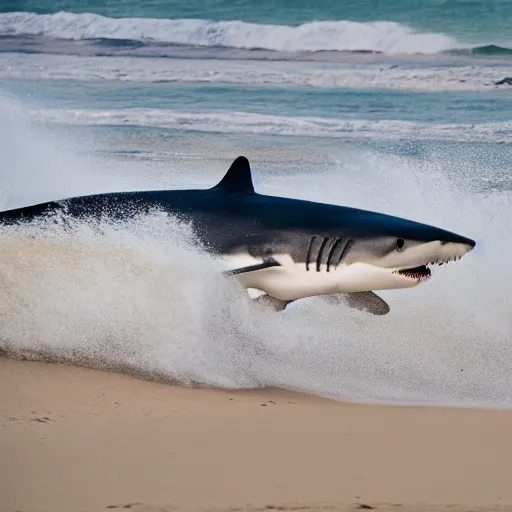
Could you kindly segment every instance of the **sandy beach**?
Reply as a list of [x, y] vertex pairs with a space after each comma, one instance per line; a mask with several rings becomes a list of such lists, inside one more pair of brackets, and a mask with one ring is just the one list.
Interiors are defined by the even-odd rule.
[[0, 456], [1, 460], [0, 491], [2, 512], [19, 511], [89, 512], [116, 509], [139, 511], [198, 510], [355, 510], [373, 507], [382, 510], [512, 510], [512, 411], [353, 405], [277, 389], [238, 391], [182, 388], [139, 380], [128, 376], [63, 365], [0, 359]]

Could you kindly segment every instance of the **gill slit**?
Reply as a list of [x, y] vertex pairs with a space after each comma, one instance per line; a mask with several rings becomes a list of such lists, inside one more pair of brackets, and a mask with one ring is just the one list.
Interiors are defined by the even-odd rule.
[[332, 264], [332, 260], [334, 253], [338, 246], [342, 241], [342, 239], [340, 238], [335, 238], [334, 241], [333, 245], [331, 247], [327, 260], [327, 265], [326, 269], [328, 273], [330, 270], [330, 265]]
[[323, 252], [327, 243], [329, 239], [328, 237], [325, 237], [322, 242], [322, 243], [318, 252], [316, 264], [316, 271], [320, 273], [321, 267], [321, 262], [323, 254]]
[[341, 253], [337, 263], [336, 266], [337, 267], [342, 261], [350, 249], [353, 243], [353, 239], [349, 239], [346, 244]]
[[306, 262], [306, 271], [309, 271], [309, 264], [310, 262], [313, 245], [317, 237], [318, 236], [313, 236], [310, 240], [310, 241], [307, 253]]

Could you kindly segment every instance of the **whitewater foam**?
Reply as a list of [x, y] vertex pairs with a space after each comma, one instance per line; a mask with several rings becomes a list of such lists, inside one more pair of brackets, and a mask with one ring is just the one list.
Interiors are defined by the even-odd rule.
[[105, 80], [125, 82], [158, 83], [158, 82], [250, 85], [256, 87], [289, 86], [315, 88], [351, 88], [433, 91], [482, 91], [496, 89], [495, 82], [510, 74], [510, 65], [466, 65], [406, 64], [386, 63], [358, 65], [300, 62], [274, 62], [180, 59], [120, 57], [94, 57], [59, 55], [0, 53], [0, 78], [23, 79], [78, 80], [88, 81]]
[[[340, 307], [334, 308], [317, 299], [308, 299], [278, 315], [252, 308], [239, 285], [219, 275], [214, 261], [201, 252], [188, 228], [157, 212], [124, 223], [69, 221], [67, 230], [51, 222], [0, 229], [0, 348], [12, 356], [58, 360], [134, 373], [149, 378], [189, 384], [215, 385], [233, 388], [276, 385], [350, 400], [511, 406], [512, 325], [510, 296], [506, 279], [512, 269], [506, 255], [511, 251], [507, 227], [512, 213], [511, 194], [502, 191], [475, 195], [468, 186], [470, 162], [463, 151], [455, 169], [445, 169], [443, 161], [421, 162], [357, 149], [330, 154], [331, 165], [327, 167], [301, 160], [300, 172], [291, 179], [286, 163], [280, 168], [272, 165], [272, 147], [252, 163], [260, 176], [259, 191], [374, 209], [438, 225], [477, 239], [477, 248], [460, 262], [438, 269], [430, 282], [412, 290], [381, 292], [391, 305], [390, 315], [378, 318]], [[37, 176], [37, 166], [24, 170], [25, 161], [14, 158], [0, 166], [2, 181], [23, 176], [18, 188], [30, 197], [33, 192], [29, 172]], [[25, 142], [25, 151], [42, 150], [46, 161], [63, 158], [51, 148], [34, 146], [21, 125], [12, 124], [10, 142], [0, 137], [0, 155], [16, 137]], [[59, 173], [72, 171], [61, 166], [50, 179], [59, 189]], [[202, 155], [206, 176], [211, 165], [208, 153]], [[273, 177], [260, 173], [264, 161]]]
[[214, 21], [194, 19], [109, 18], [92, 13], [78, 14], [63, 12], [52, 14], [41, 14], [16, 12], [0, 14], [0, 35], [18, 35], [22, 34], [41, 35], [57, 38], [78, 40], [87, 39], [102, 39], [148, 41], [174, 44], [249, 49], [265, 49], [277, 51], [314, 51], [325, 50], [348, 51], [366, 51], [390, 53], [437, 53], [457, 46], [457, 40], [443, 34], [421, 33], [399, 23], [380, 21], [365, 23], [349, 21], [331, 21], [311, 22], [296, 26], [256, 24], [239, 21]]
[[38, 121], [87, 126], [136, 126], [173, 129], [184, 129], [201, 132], [258, 134], [268, 134], [292, 136], [360, 138], [367, 139], [393, 140], [406, 138], [412, 140], [431, 140], [480, 141], [484, 138], [488, 142], [512, 142], [512, 122], [469, 124], [447, 124], [412, 122], [396, 120], [363, 120], [298, 116], [294, 117], [232, 111], [192, 113], [162, 109], [134, 109], [99, 110], [67, 109], [42, 109], [31, 112]]
[[[5, 228], [0, 235], [0, 308], [2, 349], [12, 357], [69, 362], [98, 368], [129, 372], [144, 377], [172, 382], [230, 387], [253, 386], [258, 382], [242, 375], [236, 380], [236, 368], [221, 371], [224, 354], [215, 355], [219, 347], [227, 348], [219, 338], [223, 337], [220, 320], [228, 308], [243, 314], [245, 296], [226, 282], [219, 286], [216, 281], [223, 279], [209, 259], [185, 244], [192, 238], [187, 229], [167, 217], [156, 213], [132, 220], [129, 225], [85, 222], [76, 223], [64, 217], [65, 223], [44, 222], [18, 227]], [[216, 293], [219, 306], [204, 302]], [[185, 314], [179, 313], [183, 307], [190, 308]]]

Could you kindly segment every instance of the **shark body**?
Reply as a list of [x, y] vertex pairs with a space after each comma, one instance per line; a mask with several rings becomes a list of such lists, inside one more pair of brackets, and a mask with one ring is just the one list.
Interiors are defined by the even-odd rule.
[[476, 245], [473, 240], [446, 230], [390, 215], [347, 207], [259, 194], [254, 191], [249, 162], [245, 157], [238, 157], [220, 182], [212, 188], [204, 190], [165, 190], [109, 193], [71, 198], [0, 212], [0, 224], [9, 224], [29, 221], [58, 212], [74, 217], [107, 217], [121, 219], [154, 209], [159, 209], [190, 222], [202, 247], [220, 258], [225, 266], [225, 275], [239, 280], [246, 288], [258, 290], [272, 300], [275, 309], [281, 309], [291, 301], [314, 296], [340, 294], [348, 304], [378, 314], [385, 314], [390, 308], [372, 291], [413, 287], [431, 277], [429, 265], [458, 260]]

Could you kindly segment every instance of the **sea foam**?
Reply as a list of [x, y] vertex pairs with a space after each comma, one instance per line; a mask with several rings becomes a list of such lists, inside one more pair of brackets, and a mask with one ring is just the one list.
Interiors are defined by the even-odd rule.
[[435, 63], [409, 64], [378, 63], [362, 65], [342, 63], [293, 62], [281, 62], [246, 60], [178, 59], [108, 56], [87, 56], [40, 54], [0, 53], [0, 78], [15, 79], [33, 79], [94, 81], [99, 80], [128, 82], [189, 84], [194, 83], [219, 85], [226, 84], [266, 87], [279, 87], [286, 86], [322, 89], [351, 88], [356, 89], [381, 89], [437, 92], [442, 91], [491, 91], [497, 89], [495, 82], [510, 74], [510, 66], [505, 64], [484, 65], [478, 64], [439, 65]]
[[162, 109], [133, 108], [131, 109], [99, 110], [89, 109], [39, 109], [32, 112], [34, 118], [40, 121], [68, 125], [93, 126], [137, 126], [149, 128], [184, 129], [200, 132], [249, 134], [267, 134], [306, 137], [337, 137], [363, 139], [398, 140], [406, 137], [410, 140], [440, 140], [463, 141], [512, 142], [512, 122], [445, 124], [396, 120], [379, 120], [347, 119], [306, 116], [283, 116], [236, 111], [192, 113]]
[[397, 22], [381, 21], [364, 23], [344, 20], [311, 22], [296, 26], [257, 24], [238, 21], [216, 21], [191, 19], [110, 18], [91, 13], [77, 14], [66, 12], [51, 14], [38, 14], [22, 12], [0, 14], [0, 35], [45, 35], [49, 37], [75, 40], [96, 39], [126, 40], [212, 47], [222, 47], [246, 49], [265, 49], [277, 51], [365, 51], [389, 53], [420, 53], [431, 54], [441, 52], [457, 46], [457, 40], [444, 34], [418, 32]]

